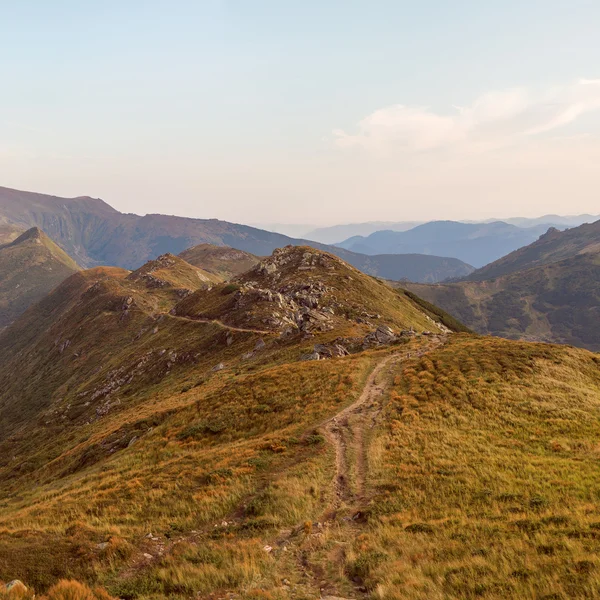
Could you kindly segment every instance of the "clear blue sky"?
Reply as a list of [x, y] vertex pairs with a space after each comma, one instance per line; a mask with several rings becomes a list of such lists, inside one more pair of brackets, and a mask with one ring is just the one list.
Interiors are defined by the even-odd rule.
[[0, 185], [57, 194], [100, 196], [117, 208], [137, 213], [158, 212], [241, 221], [330, 223], [338, 221], [462, 218], [600, 211], [598, 197], [600, 146], [600, 2], [579, 0], [464, 1], [332, 0], [293, 2], [284, 0], [112, 1], [97, 2], [28, 0], [0, 2]]

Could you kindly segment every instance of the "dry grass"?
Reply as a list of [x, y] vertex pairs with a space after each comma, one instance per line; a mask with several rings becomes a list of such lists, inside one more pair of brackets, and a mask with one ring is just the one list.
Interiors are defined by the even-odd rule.
[[449, 346], [404, 369], [398, 376], [386, 413], [385, 426], [371, 450], [373, 481], [378, 493], [370, 509], [373, 520], [348, 557], [348, 569], [360, 576], [376, 598], [402, 599], [433, 598], [600, 598], [600, 566], [596, 555], [600, 549], [599, 466], [600, 431], [597, 417], [600, 406], [600, 375], [597, 356], [573, 349], [481, 339], [458, 338]]

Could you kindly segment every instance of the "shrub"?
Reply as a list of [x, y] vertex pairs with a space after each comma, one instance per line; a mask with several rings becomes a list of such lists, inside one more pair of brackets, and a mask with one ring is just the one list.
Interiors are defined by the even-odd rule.
[[112, 597], [104, 590], [98, 587], [93, 589], [84, 584], [74, 580], [62, 580], [49, 589], [45, 598], [48, 600], [112, 600]]
[[240, 286], [236, 284], [228, 284], [223, 287], [223, 288], [221, 292], [222, 295], [227, 295], [231, 294], [240, 290]]

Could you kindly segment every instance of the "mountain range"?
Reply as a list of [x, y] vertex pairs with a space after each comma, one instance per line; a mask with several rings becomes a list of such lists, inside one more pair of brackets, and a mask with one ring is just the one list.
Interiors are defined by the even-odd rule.
[[572, 344], [600, 352], [600, 221], [561, 231], [551, 229], [537, 241], [477, 270], [462, 281], [428, 286], [408, 283], [398, 284], [448, 311], [477, 332], [517, 339], [525, 339]]
[[82, 267], [112, 265], [135, 270], [148, 260], [165, 253], [177, 254], [193, 246], [204, 243], [226, 246], [261, 256], [270, 254], [276, 248], [291, 245], [310, 245], [325, 251], [330, 251], [367, 273], [390, 279], [409, 279], [414, 281], [433, 282], [469, 274], [474, 268], [458, 259], [432, 256], [367, 256], [304, 240], [295, 239], [247, 226], [211, 219], [194, 219], [163, 215], [150, 215], [142, 216], [120, 213], [102, 200], [85, 197], [68, 199], [4, 188], [0, 188], [0, 216], [3, 222], [22, 229], [38, 227], [57, 243]]
[[[365, 237], [379, 231], [406, 231], [424, 223], [423, 221], [373, 221], [369, 222], [342, 224], [324, 227], [318, 227], [314, 225], [276, 224], [255, 224], [256, 227], [296, 237], [304, 238], [321, 243], [333, 245], [341, 243], [349, 238], [357, 236]], [[533, 227], [541, 224], [547, 228], [553, 226], [562, 228], [571, 227], [598, 220], [600, 215], [585, 214], [568, 216], [549, 214], [540, 217], [532, 218], [517, 217], [505, 218], [495, 218], [477, 221], [469, 220], [461, 220], [462, 223], [475, 224], [482, 224], [500, 221], [520, 227]]]
[[548, 230], [551, 225], [543, 224], [525, 228], [499, 221], [481, 224], [462, 223], [451, 221], [433, 221], [402, 232], [394, 231], [378, 231], [366, 237], [356, 236], [337, 245], [353, 252], [368, 254], [393, 254], [416, 253], [455, 257], [476, 267], [482, 267], [515, 250], [531, 243]]

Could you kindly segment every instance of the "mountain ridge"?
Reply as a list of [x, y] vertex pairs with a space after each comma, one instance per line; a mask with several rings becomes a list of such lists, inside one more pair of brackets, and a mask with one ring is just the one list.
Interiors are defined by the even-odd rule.
[[269, 255], [275, 248], [290, 245], [307, 245], [336, 254], [362, 270], [385, 278], [396, 279], [409, 277], [421, 281], [431, 281], [467, 275], [473, 267], [457, 260], [434, 256], [419, 260], [420, 267], [415, 268], [413, 258], [369, 257], [306, 240], [300, 240], [246, 226], [213, 219], [194, 219], [156, 214], [140, 216], [121, 213], [101, 200], [84, 197], [65, 199], [32, 193], [0, 188], [0, 216], [19, 226], [39, 226], [80, 264], [86, 267], [108, 264], [134, 270], [156, 256], [167, 253], [178, 254], [200, 243], [229, 246], [257, 255]]
[[481, 223], [465, 223], [454, 221], [432, 221], [402, 232], [394, 231], [378, 231], [366, 237], [358, 237], [350, 238], [337, 245], [346, 249], [367, 254], [391, 253], [399, 254], [412, 252], [454, 257], [477, 267], [482, 267], [518, 248], [531, 243], [547, 230], [549, 225], [538, 225], [528, 228], [523, 228], [500, 221]]
[[498, 335], [507, 338], [570, 344], [600, 352], [599, 308], [600, 304], [600, 221], [561, 232], [552, 228], [531, 245], [518, 250], [479, 270], [462, 280], [431, 285], [424, 285], [405, 282], [398, 284], [455, 316], [478, 333]]

